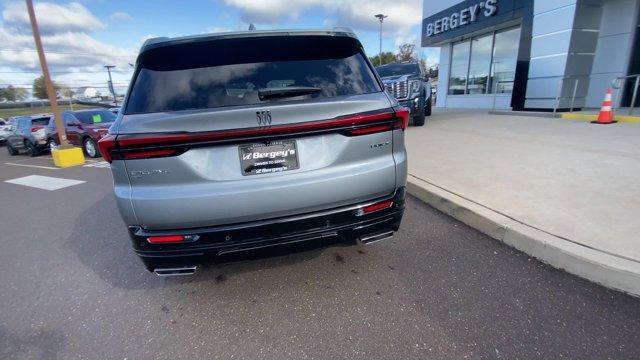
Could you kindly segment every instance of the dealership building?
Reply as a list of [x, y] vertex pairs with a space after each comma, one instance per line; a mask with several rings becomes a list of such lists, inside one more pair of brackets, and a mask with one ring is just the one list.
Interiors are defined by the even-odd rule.
[[[466, 0], [423, 0], [422, 47], [441, 47], [436, 107], [457, 108], [493, 108], [520, 110], [543, 110], [591, 107], [600, 107], [606, 91], [614, 79], [640, 73], [640, 0]], [[630, 106], [635, 77], [617, 81], [620, 89], [614, 92], [615, 106]], [[640, 102], [640, 93], [636, 100], [636, 107]]]

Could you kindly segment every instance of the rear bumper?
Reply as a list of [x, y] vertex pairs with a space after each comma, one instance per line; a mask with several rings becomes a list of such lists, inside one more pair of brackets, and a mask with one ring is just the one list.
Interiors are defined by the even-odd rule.
[[[149, 270], [161, 268], [176, 268], [194, 266], [210, 262], [221, 262], [240, 254], [260, 255], [270, 249], [294, 246], [319, 247], [337, 243], [354, 242], [358, 239], [398, 230], [404, 210], [405, 188], [398, 188], [392, 196], [336, 209], [270, 220], [206, 228], [164, 231], [148, 231], [136, 226], [128, 227], [134, 250]], [[188, 235], [196, 240], [172, 244], [149, 244], [146, 237], [163, 235]], [[393, 200], [393, 204], [390, 208], [363, 215], [357, 211], [365, 206], [385, 200]]]

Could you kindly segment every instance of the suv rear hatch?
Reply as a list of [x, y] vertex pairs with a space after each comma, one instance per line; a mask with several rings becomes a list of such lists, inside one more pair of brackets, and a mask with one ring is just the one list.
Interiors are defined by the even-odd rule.
[[130, 203], [138, 224], [149, 230], [201, 227], [260, 220], [300, 214], [348, 205], [392, 195], [396, 187], [395, 161], [393, 155], [393, 132], [406, 127], [407, 116], [397, 114], [374, 74], [358, 40], [348, 35], [305, 34], [289, 35], [280, 33], [257, 36], [206, 39], [197, 41], [173, 42], [143, 50], [138, 59], [135, 76], [121, 118], [116, 123], [110, 136], [101, 142], [102, 154], [124, 164], [130, 185]]

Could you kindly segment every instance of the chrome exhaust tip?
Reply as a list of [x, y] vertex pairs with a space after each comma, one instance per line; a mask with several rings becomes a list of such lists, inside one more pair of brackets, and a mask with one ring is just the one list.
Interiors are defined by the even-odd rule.
[[191, 267], [168, 268], [157, 268], [152, 271], [157, 275], [161, 277], [176, 276], [191, 275], [195, 273], [197, 266], [189, 266]]
[[363, 245], [367, 245], [383, 240], [390, 239], [393, 237], [394, 233], [393, 231], [382, 231], [384, 232], [369, 234], [365, 235], [357, 239], [358, 243]]

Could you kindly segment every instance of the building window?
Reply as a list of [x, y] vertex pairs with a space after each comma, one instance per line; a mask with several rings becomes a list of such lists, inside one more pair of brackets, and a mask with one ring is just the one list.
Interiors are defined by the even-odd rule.
[[470, 49], [470, 41], [466, 41], [459, 43], [453, 45], [451, 66], [449, 86], [449, 94], [456, 95], [465, 93]]
[[517, 61], [518, 48], [520, 37], [520, 28], [517, 28], [495, 33], [495, 42], [493, 52], [493, 56], [491, 76], [491, 85], [490, 92], [493, 93], [494, 88], [497, 93], [512, 93]]
[[490, 94], [494, 92], [501, 93], [512, 93], [520, 36], [520, 27], [476, 37], [453, 45], [450, 72], [449, 95], [476, 94]]
[[483, 94], [487, 93], [491, 63], [492, 48], [493, 34], [472, 39], [471, 52], [468, 81], [466, 92], [468, 94]]

